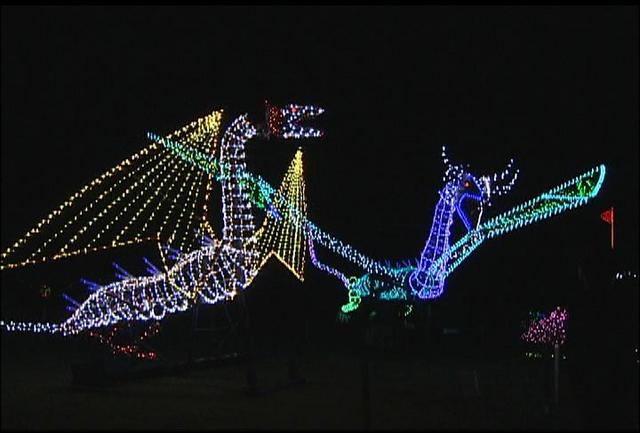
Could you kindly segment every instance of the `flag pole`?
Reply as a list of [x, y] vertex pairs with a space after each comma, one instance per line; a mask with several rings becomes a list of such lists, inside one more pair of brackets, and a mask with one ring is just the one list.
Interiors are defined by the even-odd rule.
[[611, 210], [611, 225], [610, 223], [611, 229], [611, 248], [613, 251], [614, 247], [614, 222], [615, 224], [614, 209], [612, 205]]
[[559, 343], [555, 341], [554, 348], [554, 398], [555, 408], [558, 409], [559, 403], [559, 368], [560, 354]]

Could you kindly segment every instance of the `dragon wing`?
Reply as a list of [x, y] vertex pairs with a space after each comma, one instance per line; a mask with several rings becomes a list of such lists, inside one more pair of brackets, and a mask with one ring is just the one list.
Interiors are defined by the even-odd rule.
[[[21, 238], [2, 252], [0, 269], [13, 268], [101, 250], [152, 241], [164, 244], [179, 250], [189, 250], [195, 247], [204, 235], [214, 237], [213, 230], [208, 222], [208, 204], [210, 200], [212, 176], [198, 169], [155, 140], [150, 144], [84, 186], [51, 212]], [[174, 131], [166, 136], [166, 140], [178, 140], [186, 146], [205, 155], [213, 155], [218, 144], [222, 110], [217, 110]]]

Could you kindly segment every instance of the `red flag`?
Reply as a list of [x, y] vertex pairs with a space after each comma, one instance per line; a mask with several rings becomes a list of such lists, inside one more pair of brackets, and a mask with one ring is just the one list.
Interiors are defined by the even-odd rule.
[[613, 224], [614, 218], [614, 209], [612, 206], [610, 209], [600, 214], [601, 219], [610, 224]]

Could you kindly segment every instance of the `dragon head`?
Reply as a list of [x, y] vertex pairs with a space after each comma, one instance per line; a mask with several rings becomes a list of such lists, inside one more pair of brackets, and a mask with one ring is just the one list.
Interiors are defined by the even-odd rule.
[[292, 138], [317, 138], [323, 135], [323, 131], [310, 127], [301, 126], [300, 122], [304, 120], [316, 117], [323, 113], [324, 109], [314, 106], [308, 105], [288, 104], [282, 107], [271, 105], [265, 100], [266, 108], [266, 135], [287, 139]]
[[446, 167], [443, 179], [445, 185], [440, 193], [445, 200], [453, 203], [458, 215], [468, 231], [476, 228], [480, 225], [484, 208], [490, 206], [493, 197], [505, 194], [509, 191], [516, 181], [519, 170], [513, 168], [513, 158], [508, 162], [504, 170], [499, 173], [478, 176], [469, 171], [469, 166], [451, 164], [446, 154], [446, 149], [443, 145], [442, 152], [443, 161]]

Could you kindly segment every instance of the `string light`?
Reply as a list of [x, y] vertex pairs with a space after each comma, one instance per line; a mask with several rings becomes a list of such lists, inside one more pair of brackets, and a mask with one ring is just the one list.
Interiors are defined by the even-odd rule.
[[[526, 352], [525, 353], [525, 357], [532, 359], [540, 359], [545, 358], [545, 354], [538, 352], [532, 352], [528, 351]], [[562, 359], [565, 360], [567, 359], [566, 355], [562, 355]], [[554, 354], [550, 354], [550, 358], [554, 358]]]
[[116, 342], [117, 336], [123, 335], [123, 327], [117, 325], [112, 328], [110, 332], [106, 333], [101, 333], [94, 330], [89, 331], [88, 334], [90, 337], [95, 338], [102, 344], [107, 345], [114, 355], [123, 355], [129, 357], [134, 357], [138, 359], [155, 360], [158, 358], [158, 353], [152, 350], [146, 351], [141, 349], [140, 346], [146, 340], [158, 334], [161, 325], [157, 322], [153, 322], [143, 333], [136, 337], [133, 342], [126, 344]]
[[630, 271], [625, 271], [627, 272], [616, 272], [615, 277], [613, 277], [617, 280], [628, 279], [636, 279], [638, 278], [638, 274], [634, 272]]

